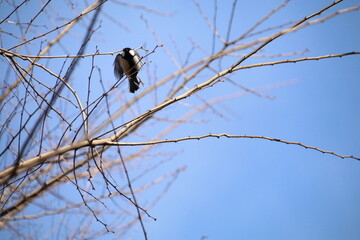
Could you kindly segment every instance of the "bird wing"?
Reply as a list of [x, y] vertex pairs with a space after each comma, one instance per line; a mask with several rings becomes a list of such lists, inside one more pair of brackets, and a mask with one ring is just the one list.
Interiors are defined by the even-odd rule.
[[121, 58], [121, 54], [118, 54], [115, 59], [114, 62], [114, 75], [119, 79], [123, 78], [124, 72], [120, 64]]

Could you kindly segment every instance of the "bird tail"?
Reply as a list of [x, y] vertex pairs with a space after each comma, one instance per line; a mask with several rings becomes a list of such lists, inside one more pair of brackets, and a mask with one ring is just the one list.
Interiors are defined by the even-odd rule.
[[132, 94], [133, 93], [139, 89], [140, 82], [141, 82], [140, 78], [139, 78], [136, 76], [132, 76], [129, 80], [129, 90]]

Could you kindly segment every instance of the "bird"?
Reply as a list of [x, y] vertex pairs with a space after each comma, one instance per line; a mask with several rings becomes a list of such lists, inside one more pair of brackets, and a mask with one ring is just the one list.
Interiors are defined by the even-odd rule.
[[141, 80], [137, 75], [142, 66], [141, 59], [139, 55], [135, 50], [128, 47], [127, 47], [123, 49], [123, 52], [117, 55], [114, 61], [114, 72], [115, 76], [119, 79], [121, 79], [124, 75], [125, 74], [129, 81], [129, 90], [131, 93], [135, 93], [139, 88], [140, 83], [142, 82]]

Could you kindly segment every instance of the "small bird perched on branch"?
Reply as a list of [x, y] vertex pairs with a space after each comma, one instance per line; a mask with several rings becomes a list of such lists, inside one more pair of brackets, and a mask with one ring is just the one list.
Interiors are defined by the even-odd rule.
[[129, 81], [129, 90], [132, 94], [133, 93], [139, 89], [139, 87], [141, 80], [137, 75], [141, 67], [141, 60], [139, 55], [134, 49], [128, 48], [124, 48], [122, 53], [117, 55], [114, 61], [114, 73], [117, 78], [120, 79], [122, 78], [124, 74], [125, 74]]

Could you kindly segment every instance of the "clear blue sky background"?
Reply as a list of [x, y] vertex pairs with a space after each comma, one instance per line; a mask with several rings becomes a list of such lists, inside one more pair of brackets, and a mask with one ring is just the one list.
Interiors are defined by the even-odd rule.
[[[295, 146], [262, 140], [240, 139], [205, 139], [201, 140], [163, 145], [156, 150], [179, 153], [169, 162], [152, 173], [155, 177], [183, 166], [187, 166], [160, 201], [149, 212], [159, 220], [146, 219], [145, 224], [149, 239], [200, 240], [203, 235], [212, 240], [220, 239], [275, 240], [360, 239], [360, 162], [352, 159], [343, 159]], [[225, 116], [223, 118], [203, 113], [195, 116], [191, 120], [208, 120], [200, 124], [184, 124], [165, 138], [174, 138], [214, 133], [260, 135], [297, 142], [342, 154], [360, 156], [360, 56], [349, 56], [340, 58], [243, 70], [232, 75], [231, 79], [249, 88], [257, 88], [268, 85], [272, 88], [261, 93], [276, 97], [273, 101], [250, 94], [213, 106]], [[146, 29], [142, 16], [147, 19], [164, 44], [181, 63], [173, 43], [175, 42], [183, 61], [191, 48], [189, 37], [210, 53], [212, 34], [192, 1], [134, 1], [134, 3], [172, 14], [168, 18], [137, 9], [123, 7], [110, 2], [104, 5], [103, 10], [131, 30], [127, 32], [107, 18], [101, 17], [101, 26], [87, 50], [89, 54], [95, 51], [95, 45], [102, 52], [111, 52], [128, 46], [136, 48], [144, 45], [151, 50], [157, 43]], [[308, 49], [304, 56], [310, 57], [354, 51], [360, 51], [360, 11], [354, 11], [287, 35], [269, 44], [260, 54], [270, 54], [301, 52]], [[231, 39], [240, 35], [275, 7], [282, 1], [238, 1], [235, 14]], [[320, 9], [333, 1], [304, 1], [294, 0], [258, 29], [261, 29], [299, 19]], [[150, 56], [150, 70], [156, 70], [158, 80], [177, 70], [161, 48]], [[219, 31], [225, 39], [232, 1], [218, 1], [217, 24]], [[225, 81], [199, 93], [203, 100], [241, 91]], [[97, 57], [97, 64], [102, 70], [103, 77], [107, 82], [113, 79], [112, 64], [113, 56]], [[84, 60], [74, 77], [78, 81], [87, 81], [90, 59]], [[148, 190], [138, 196], [139, 202], [145, 204], [158, 195], [156, 191]], [[214, 13], [214, 1], [199, 1], [211, 21]], [[337, 10], [360, 4], [360, 1], [345, 1], [320, 16], [328, 14]], [[196, 50], [189, 61], [201, 60], [206, 55]], [[243, 64], [275, 60], [271, 58], [253, 58]], [[139, 114], [149, 109], [150, 105], [137, 103]], [[177, 108], [164, 111], [162, 116], [171, 118]], [[191, 104], [201, 104], [194, 96], [182, 102]], [[137, 225], [135, 234], [133, 239], [141, 239], [141, 229]], [[146, 87], [148, 79], [145, 69], [140, 75]], [[230, 65], [236, 58], [223, 61], [223, 68]], [[273, 87], [279, 82], [291, 83], [280, 87]], [[81, 84], [75, 84], [80, 94], [86, 94], [81, 92]], [[158, 129], [151, 129], [148, 134], [153, 134]], [[196, 84], [191, 82], [187, 87], [191, 88]], [[217, 42], [216, 49], [222, 46]]]

